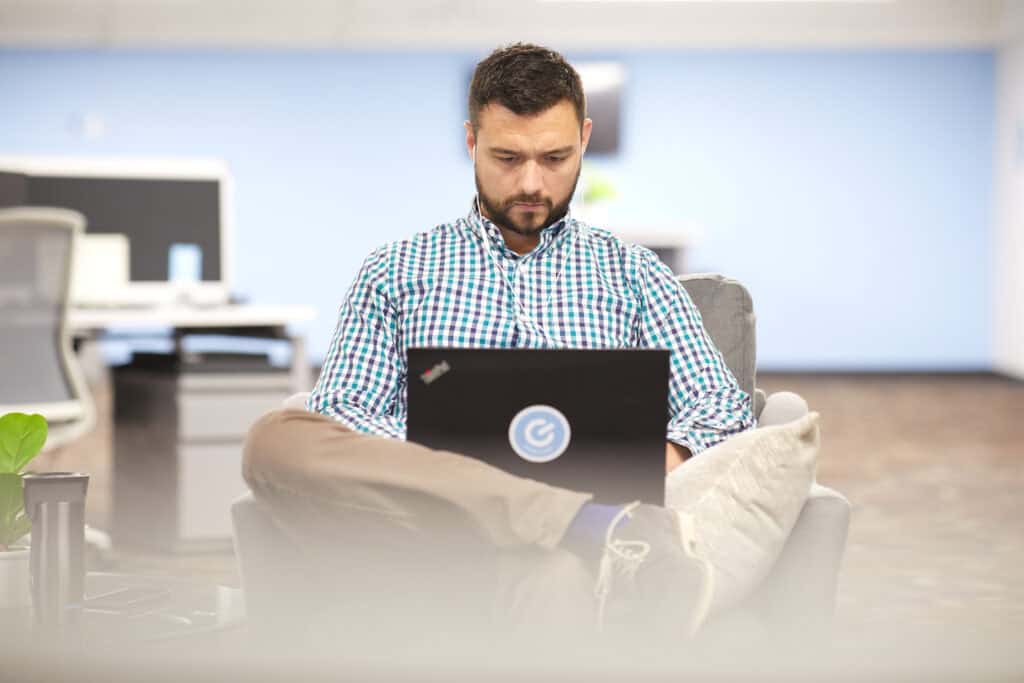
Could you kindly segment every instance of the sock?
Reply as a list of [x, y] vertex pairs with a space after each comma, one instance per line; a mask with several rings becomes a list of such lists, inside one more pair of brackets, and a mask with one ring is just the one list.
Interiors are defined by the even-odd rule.
[[[618, 506], [593, 503], [585, 503], [580, 509], [570, 524], [561, 541], [560, 546], [576, 554], [583, 559], [589, 562], [597, 562], [602, 555], [608, 528], [616, 515], [622, 510], [622, 506]], [[619, 525], [628, 523], [628, 518], [624, 518]]]

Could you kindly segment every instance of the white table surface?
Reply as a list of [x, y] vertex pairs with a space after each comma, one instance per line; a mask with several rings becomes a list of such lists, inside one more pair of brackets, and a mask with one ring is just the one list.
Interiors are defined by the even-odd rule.
[[262, 305], [247, 304], [203, 306], [172, 304], [141, 307], [108, 307], [87, 308], [73, 307], [68, 310], [68, 323], [72, 330], [144, 328], [161, 327], [217, 328], [230, 327], [269, 327], [306, 322], [315, 318], [316, 310], [312, 306]]

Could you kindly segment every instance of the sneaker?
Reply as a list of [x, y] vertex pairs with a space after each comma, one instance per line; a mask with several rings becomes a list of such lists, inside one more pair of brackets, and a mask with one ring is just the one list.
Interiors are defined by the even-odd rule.
[[703, 556], [693, 518], [687, 514], [656, 506], [635, 502], [624, 507], [609, 525], [595, 588], [598, 630], [604, 630], [606, 623], [627, 623], [634, 626], [657, 625], [692, 636], [706, 619], [710, 607], [713, 590], [713, 568]]

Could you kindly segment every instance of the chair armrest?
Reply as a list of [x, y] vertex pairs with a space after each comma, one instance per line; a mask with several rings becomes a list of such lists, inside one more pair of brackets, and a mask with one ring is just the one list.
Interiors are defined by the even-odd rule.
[[756, 388], [752, 399], [752, 408], [754, 415], [754, 417], [760, 421], [760, 416], [761, 416], [766, 402], [767, 396], [764, 390]]
[[[817, 628], [826, 625], [833, 613], [839, 568], [849, 528], [850, 504], [842, 495], [831, 489], [814, 483], [797, 520], [770, 574], [751, 600], [751, 605], [774, 626], [789, 629]], [[803, 397], [791, 392], [777, 392], [768, 396], [759, 419], [759, 427], [784, 424], [807, 414], [808, 406]]]
[[833, 615], [839, 570], [849, 529], [850, 505], [845, 497], [833, 490], [815, 483], [793, 529], [771, 573], [752, 599], [753, 605], [770, 623], [787, 631], [806, 633], [827, 627]]

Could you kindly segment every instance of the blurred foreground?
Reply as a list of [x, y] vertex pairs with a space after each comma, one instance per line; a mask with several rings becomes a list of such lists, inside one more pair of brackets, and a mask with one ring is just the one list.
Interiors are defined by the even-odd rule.
[[[818, 480], [843, 492], [854, 503], [851, 531], [842, 573], [833, 632], [795, 638], [728, 623], [691, 643], [660, 640], [640, 643], [609, 635], [581, 641], [578, 633], [559, 633], [543, 627], [495, 637], [492, 632], [454, 633], [447, 623], [420, 623], [416, 639], [392, 638], [396, 617], [354, 613], [357, 632], [265, 636], [244, 627], [196, 638], [128, 647], [112, 643], [54, 657], [56, 647], [8, 653], [5, 680], [229, 680], [243, 677], [254, 680], [357, 678], [361, 680], [595, 679], [676, 678], [682, 673], [709, 680], [738, 680], [753, 676], [783, 680], [997, 680], [1024, 680], [1024, 494], [1024, 421], [1018, 416], [1024, 401], [1024, 384], [988, 376], [763, 375], [758, 384], [769, 391], [797, 390], [822, 417], [822, 449]], [[100, 528], [107, 522], [109, 493], [109, 424], [101, 413], [101, 427], [88, 438], [40, 463], [40, 469], [82, 469], [93, 473], [87, 517]], [[188, 556], [163, 556], [121, 551], [114, 555], [115, 570], [191, 578], [199, 582], [239, 585], [233, 556], [228, 552]], [[101, 410], [110, 403], [102, 385], [96, 387]]]

